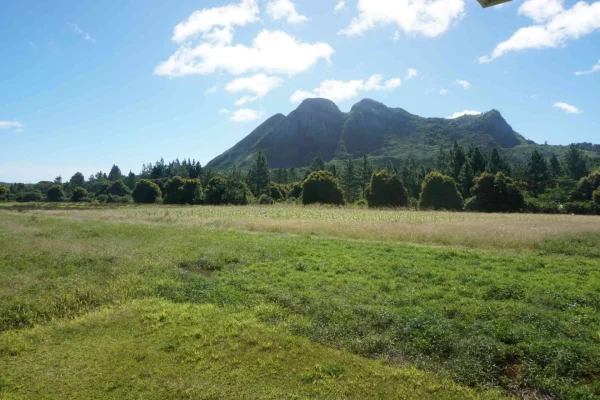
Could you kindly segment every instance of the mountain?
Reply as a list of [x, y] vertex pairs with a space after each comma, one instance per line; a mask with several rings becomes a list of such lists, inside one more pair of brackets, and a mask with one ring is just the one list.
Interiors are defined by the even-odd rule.
[[455, 119], [419, 117], [400, 108], [391, 108], [373, 100], [365, 99], [354, 105], [348, 113], [344, 113], [329, 99], [306, 99], [288, 117], [280, 114], [271, 117], [236, 145], [208, 163], [207, 167], [215, 169], [225, 169], [236, 163], [244, 169], [250, 165], [258, 151], [263, 151], [266, 155], [271, 168], [303, 167], [309, 165], [312, 159], [319, 156], [327, 161], [361, 157], [365, 154], [381, 162], [389, 160], [400, 162], [411, 155], [423, 164], [434, 164], [439, 146], [450, 146], [455, 139], [460, 145], [475, 145], [486, 151], [497, 148], [512, 161], [520, 161], [536, 146], [547, 154], [555, 152], [560, 155], [564, 149], [559, 146], [541, 146], [529, 141], [513, 130], [498, 111], [494, 110], [478, 115], [466, 115]]

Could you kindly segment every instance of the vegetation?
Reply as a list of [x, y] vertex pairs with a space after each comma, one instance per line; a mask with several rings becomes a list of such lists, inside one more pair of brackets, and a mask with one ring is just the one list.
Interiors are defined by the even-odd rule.
[[65, 194], [60, 185], [55, 185], [48, 189], [47, 194], [46, 192], [48, 201], [53, 202], [58, 202], [64, 200], [65, 196]]
[[597, 321], [600, 317], [597, 293], [600, 225], [597, 217], [513, 215], [377, 210], [277, 205], [272, 207], [99, 207], [75, 213], [59, 202], [47, 210], [8, 205], [1, 208], [0, 253], [2, 302], [0, 308], [0, 374], [2, 397], [116, 397], [181, 398], [196, 395], [235, 398], [251, 391], [260, 397], [393, 398], [501, 398], [492, 388], [521, 397], [569, 399], [591, 398], [600, 395], [596, 374], [600, 367]]
[[393, 174], [386, 170], [381, 171], [373, 174], [370, 184], [366, 192], [366, 197], [369, 207], [404, 207], [408, 205], [408, 195], [407, 191], [399, 177], [395, 174]]
[[88, 198], [89, 194], [88, 194], [87, 190], [81, 187], [75, 187], [72, 192], [71, 199], [72, 202], [80, 202], [84, 201]]
[[303, 184], [303, 193], [302, 198], [303, 204], [311, 204], [315, 203], [340, 205], [344, 203], [344, 194], [337, 180], [331, 172], [325, 171], [317, 171], [310, 174]]
[[132, 193], [132, 197], [136, 203], [147, 204], [153, 204], [158, 202], [162, 197], [162, 193], [158, 185], [151, 181], [146, 179], [142, 179], [136, 184], [135, 188]]
[[0, 201], [7, 201], [9, 198], [10, 193], [10, 189], [7, 186], [3, 185], [0, 184]]
[[422, 190], [419, 202], [419, 206], [423, 209], [448, 210], [461, 210], [463, 206], [463, 198], [459, 192], [455, 181], [451, 177], [443, 175], [437, 172], [431, 172], [425, 179], [422, 186]]
[[473, 196], [467, 203], [466, 208], [471, 211], [496, 212], [517, 212], [523, 209], [525, 205], [523, 196], [512, 180], [506, 177], [501, 171], [495, 175], [484, 173], [478, 178], [471, 192]]

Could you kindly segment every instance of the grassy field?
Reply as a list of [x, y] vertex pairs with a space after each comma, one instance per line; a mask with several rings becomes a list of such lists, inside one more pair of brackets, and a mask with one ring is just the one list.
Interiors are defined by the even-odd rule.
[[505, 395], [529, 398], [594, 399], [600, 397], [600, 218], [594, 217], [416, 212], [288, 206], [262, 207], [124, 207], [88, 209], [69, 205], [29, 207], [10, 205], [0, 208], [0, 398], [421, 398], [500, 398]]

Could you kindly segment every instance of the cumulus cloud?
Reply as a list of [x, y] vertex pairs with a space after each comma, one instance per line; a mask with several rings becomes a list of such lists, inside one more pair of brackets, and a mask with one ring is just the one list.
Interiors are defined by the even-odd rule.
[[90, 42], [95, 43], [95, 39], [92, 38], [88, 33], [84, 31], [76, 24], [71, 23], [67, 23], [68, 27], [69, 25], [75, 33], [83, 37], [84, 37], [85, 40]]
[[334, 9], [334, 13], [340, 12], [341, 11], [345, 9], [346, 9], [346, 2], [343, 0], [342, 0], [338, 2]]
[[537, 24], [519, 29], [507, 40], [498, 44], [491, 54], [479, 58], [480, 63], [486, 63], [512, 52], [533, 49], [553, 48], [564, 46], [569, 41], [578, 39], [600, 29], [600, 0], [590, 4], [581, 0], [569, 9], [563, 9], [562, 1], [554, 0], [527, 0], [519, 9], [520, 13], [533, 19]]
[[217, 87], [216, 85], [209, 88], [210, 89], [205, 90], [204, 94], [207, 95], [215, 94], [217, 91]]
[[0, 130], [16, 129], [14, 130], [17, 132], [22, 132], [24, 128], [24, 125], [18, 121], [4, 121], [0, 120]]
[[205, 42], [195, 47], [182, 46], [167, 60], [156, 67], [155, 74], [163, 76], [176, 77], [199, 74], [210, 74], [220, 70], [224, 70], [237, 75], [249, 72], [262, 71], [272, 74], [286, 74], [290, 76], [306, 71], [321, 59], [329, 60], [334, 51], [332, 47], [325, 43], [318, 42], [313, 44], [304, 43], [281, 31], [271, 31], [263, 30], [254, 39], [250, 47], [242, 45], [221, 45]]
[[439, 95], [446, 95], [448, 92], [449, 91], [445, 89], [441, 89], [439, 93], [441, 94]]
[[563, 102], [555, 102], [554, 106], [560, 109], [561, 109], [567, 113], [572, 114], [581, 114], [584, 112], [577, 107], [567, 103]]
[[267, 6], [267, 12], [271, 17], [274, 20], [286, 19], [288, 23], [292, 23], [292, 24], [304, 22], [309, 19], [305, 16], [301, 15], [297, 12], [295, 4], [290, 0], [270, 0]]
[[397, 0], [393, 1], [385, 0], [358, 0], [358, 6], [359, 16], [353, 19], [349, 26], [338, 33], [348, 35], [360, 35], [378, 26], [394, 24], [408, 34], [419, 34], [429, 37], [436, 37], [448, 30], [453, 23], [461, 18], [465, 9], [465, 0]]
[[482, 114], [481, 112], [473, 110], [465, 110], [463, 111], [454, 113], [454, 114], [446, 118], [449, 119], [455, 119], [463, 116], [470, 115], [478, 115]]
[[410, 80], [418, 76], [418, 72], [417, 69], [411, 68], [409, 68], [407, 72], [407, 74], [405, 78], [406, 81]]
[[225, 90], [230, 93], [237, 93], [245, 91], [253, 93], [253, 96], [247, 95], [236, 101], [235, 105], [239, 106], [262, 98], [272, 90], [282, 85], [283, 83], [283, 79], [273, 76], [269, 76], [265, 74], [258, 74], [250, 77], [239, 78], [226, 85]]
[[211, 36], [214, 38], [226, 39], [234, 26], [245, 26], [258, 20], [259, 10], [258, 5], [256, 0], [242, 0], [240, 3], [219, 7], [210, 8], [196, 11], [191, 14], [188, 19], [182, 22], [175, 27], [172, 39], [174, 42], [181, 43], [200, 34]]
[[262, 117], [262, 113], [252, 109], [241, 109], [232, 113], [230, 120], [234, 122], [248, 122], [256, 120]]
[[231, 113], [231, 111], [227, 109], [220, 109], [219, 112], [220, 115], [227, 115]]
[[461, 86], [466, 90], [470, 88], [471, 84], [471, 83], [465, 80], [457, 79], [454, 83], [457, 85]]
[[579, 76], [580, 75], [587, 75], [592, 74], [596, 72], [600, 71], [600, 61], [597, 61], [599, 62], [595, 65], [589, 70], [581, 71], [577, 71], [575, 74]]
[[377, 74], [370, 77], [367, 81], [361, 80], [342, 81], [336, 80], [327, 80], [321, 83], [319, 87], [311, 91], [298, 90], [291, 96], [290, 101], [293, 103], [298, 103], [308, 98], [325, 98], [335, 102], [342, 102], [356, 97], [361, 93], [374, 91], [391, 90], [398, 88], [401, 84], [400, 78], [393, 78], [384, 82], [382, 75]]

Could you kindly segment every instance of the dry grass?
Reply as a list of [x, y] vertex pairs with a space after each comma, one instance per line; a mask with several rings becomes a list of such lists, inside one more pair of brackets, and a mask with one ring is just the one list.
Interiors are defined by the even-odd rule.
[[600, 217], [590, 216], [515, 214], [496, 214], [410, 211], [406, 210], [372, 210], [357, 208], [306, 207], [290, 205], [273, 206], [219, 207], [211, 206], [197, 207], [133, 206], [111, 209], [88, 209], [83, 212], [68, 210], [28, 210], [31, 215], [62, 218], [78, 221], [93, 221], [97, 220], [127, 222], [138, 224], [161, 224], [187, 226], [196, 226], [257, 232], [306, 234], [351, 239], [405, 242], [423, 244], [450, 245], [478, 248], [530, 249], [547, 240], [556, 240], [590, 234], [600, 234]]

